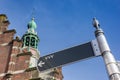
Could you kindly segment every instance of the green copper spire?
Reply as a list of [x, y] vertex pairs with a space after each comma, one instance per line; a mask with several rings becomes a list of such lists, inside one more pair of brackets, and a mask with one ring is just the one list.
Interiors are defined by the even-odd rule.
[[36, 30], [37, 26], [34, 20], [34, 18], [32, 18], [32, 19], [28, 24], [28, 32], [36, 33], [35, 32], [35, 28]]
[[27, 32], [23, 35], [22, 39], [23, 43], [23, 47], [29, 47], [27, 48], [31, 47], [37, 49], [38, 48], [39, 36], [38, 38], [36, 31], [35, 33], [35, 28], [36, 30], [37, 26], [35, 22], [33, 17], [32, 19], [28, 24], [27, 26], [28, 28]]

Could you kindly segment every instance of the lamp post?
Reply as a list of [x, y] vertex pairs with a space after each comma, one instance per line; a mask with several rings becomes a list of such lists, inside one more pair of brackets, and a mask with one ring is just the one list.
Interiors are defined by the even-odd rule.
[[102, 29], [101, 30], [100, 25], [97, 19], [95, 18], [93, 18], [93, 26], [96, 28], [95, 33], [96, 38], [100, 49], [101, 54], [104, 60], [106, 67], [110, 80], [120, 80], [120, 72], [118, 67], [116, 63], [117, 63], [113, 55], [112, 54], [106, 39], [104, 35], [104, 33]]

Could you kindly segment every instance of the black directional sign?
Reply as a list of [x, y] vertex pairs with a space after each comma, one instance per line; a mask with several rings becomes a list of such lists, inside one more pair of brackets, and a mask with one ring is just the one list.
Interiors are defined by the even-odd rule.
[[[98, 53], [99, 51], [99, 49], [95, 47], [98, 47], [95, 45], [98, 45], [93, 43], [92, 45], [92, 42], [89, 42], [81, 45], [80, 45], [70, 48], [57, 52], [51, 54], [41, 57], [40, 58], [38, 61], [37, 66], [40, 72], [41, 71], [42, 71], [53, 68], [65, 65], [66, 64], [80, 60], [81, 60], [91, 57], [96, 56], [95, 49]], [[96, 48], [93, 48], [94, 47]]]

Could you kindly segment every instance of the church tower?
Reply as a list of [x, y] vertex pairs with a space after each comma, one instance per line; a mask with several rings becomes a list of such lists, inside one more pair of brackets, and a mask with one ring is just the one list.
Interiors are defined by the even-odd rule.
[[35, 24], [34, 18], [28, 23], [27, 28], [28, 28], [25, 34], [21, 38], [17, 36], [16, 36], [14, 40], [14, 34], [16, 33], [15, 29], [9, 30], [8, 29], [8, 25], [11, 23], [8, 20], [7, 16], [4, 14], [0, 14], [0, 65], [0, 80], [62, 80], [63, 76], [62, 75], [62, 69], [60, 68], [52, 69], [44, 72], [40, 72], [38, 71], [36, 65], [37, 67], [37, 62], [40, 57], [40, 53], [38, 49], [38, 43], [40, 40], [38, 36], [37, 37], [37, 32], [35, 30], [37, 27], [36, 22]]
[[33, 17], [32, 20], [28, 23], [27, 28], [28, 28], [26, 32], [22, 37], [22, 43], [23, 41], [22, 47], [22, 51], [25, 52], [30, 52], [31, 54], [30, 60], [29, 63], [29, 69], [27, 70], [32, 70], [31, 77], [34, 78], [38, 77], [39, 76], [39, 72], [37, 70], [36, 65], [37, 67], [37, 62], [39, 58], [39, 54], [40, 54], [38, 50], [38, 46], [39, 38], [37, 35], [37, 32], [34, 30], [38, 27], [37, 26], [35, 22]]
[[[36, 68], [38, 59], [40, 58], [40, 54], [38, 48], [38, 43], [40, 40], [38, 36], [37, 37], [37, 32], [34, 30], [37, 28], [36, 21], [35, 23], [34, 18], [32, 18], [32, 20], [28, 23], [27, 28], [28, 28], [26, 33], [24, 34], [22, 38], [23, 44], [23, 50], [28, 51], [30, 51], [32, 55], [30, 58], [30, 60], [29, 69], [34, 70]], [[32, 77], [39, 77], [44, 80], [62, 80], [63, 77], [62, 74], [61, 68], [55, 68], [57, 69], [52, 69], [41, 73], [38, 71], [34, 71], [34, 74], [32, 71], [33, 76], [32, 74]]]
[[27, 26], [28, 28], [27, 32], [23, 35], [22, 39], [23, 43], [23, 49], [24, 49], [31, 52], [32, 54], [29, 67], [35, 67], [38, 65], [36, 64], [38, 59], [39, 59], [39, 54], [38, 47], [39, 37], [37, 36], [37, 32], [34, 30], [38, 27], [37, 26], [35, 22], [33, 17], [32, 20], [29, 22]]

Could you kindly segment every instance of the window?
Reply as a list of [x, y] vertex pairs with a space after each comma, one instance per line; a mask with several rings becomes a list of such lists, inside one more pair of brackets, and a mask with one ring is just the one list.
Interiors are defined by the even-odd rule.
[[32, 36], [30, 45], [33, 47], [35, 46], [35, 38], [33, 37]]
[[28, 46], [29, 46], [30, 41], [30, 37], [26, 37], [26, 40], [25, 45]]

